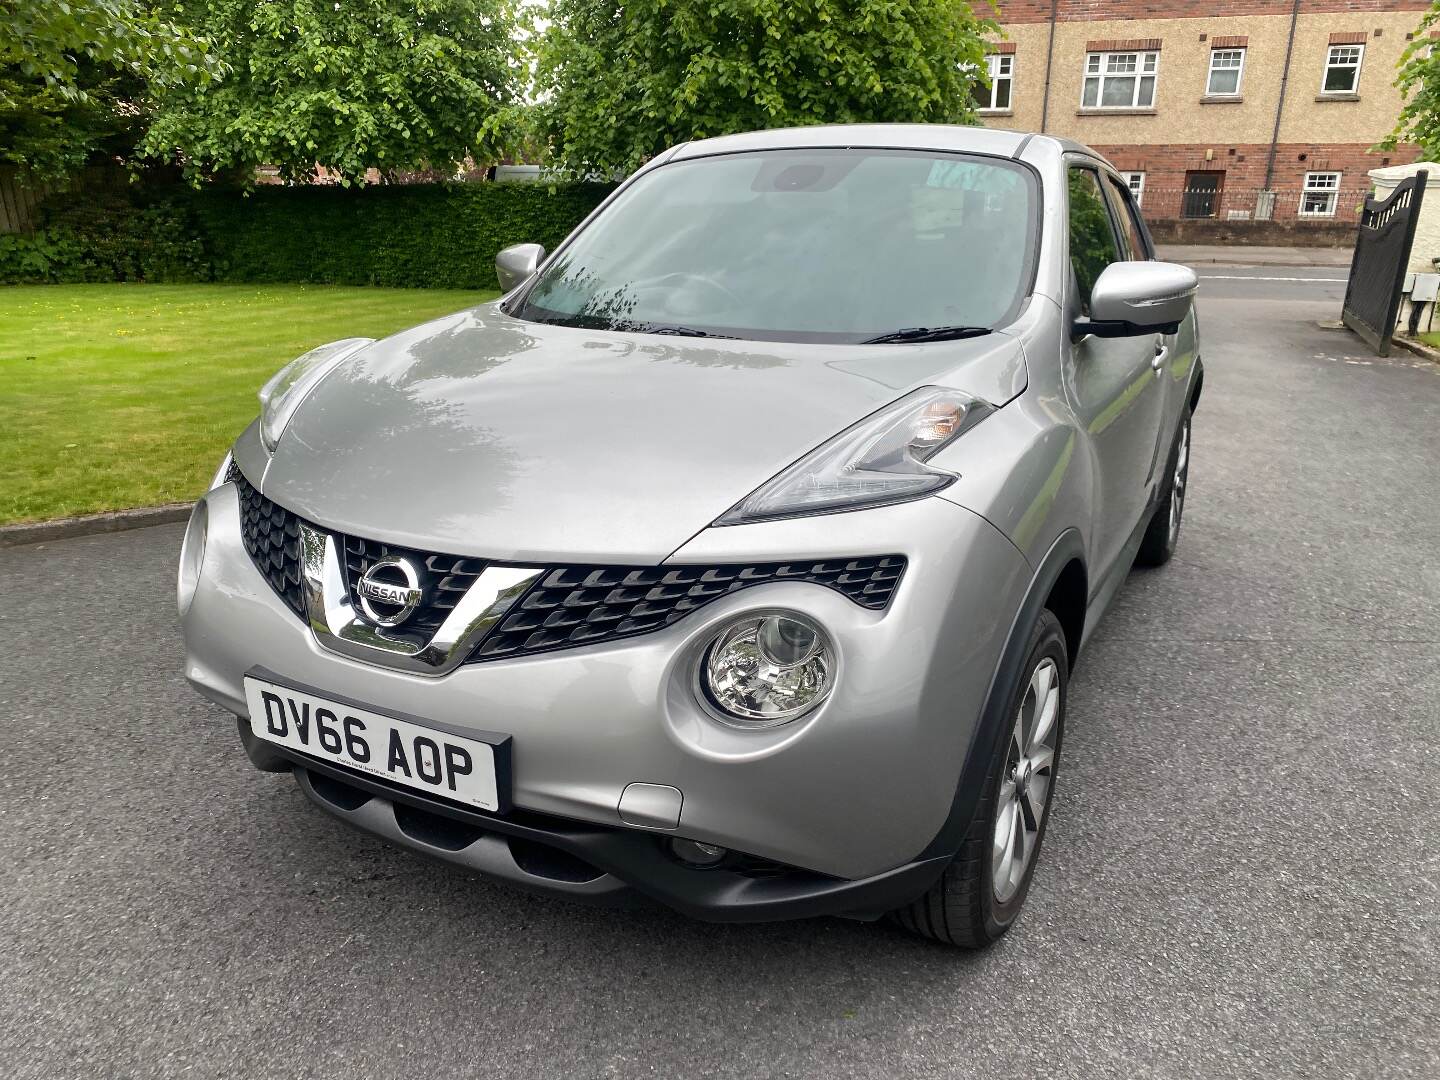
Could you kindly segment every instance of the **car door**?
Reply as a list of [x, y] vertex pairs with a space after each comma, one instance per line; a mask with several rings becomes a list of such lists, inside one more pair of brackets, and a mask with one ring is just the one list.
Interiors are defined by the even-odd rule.
[[[1147, 484], [1147, 490], [1168, 452], [1186, 390], [1189, 356], [1181, 349], [1177, 334], [1155, 334], [1155, 352], [1150, 364], [1156, 371], [1162, 404]], [[1113, 218], [1116, 222], [1122, 257], [1134, 261], [1152, 261], [1154, 254], [1148, 233], [1141, 222], [1139, 211], [1129, 187], [1118, 175], [1102, 171], [1103, 186], [1109, 196]]]
[[[1073, 406], [1089, 438], [1095, 470], [1096, 503], [1091, 542], [1098, 583], [1111, 574], [1149, 504], [1155, 452], [1165, 408], [1163, 380], [1156, 376], [1163, 363], [1163, 339], [1149, 333], [1131, 337], [1099, 337], [1086, 334], [1071, 342], [1068, 370]], [[1088, 315], [1091, 289], [1105, 268], [1128, 253], [1105, 194], [1099, 169], [1086, 163], [1073, 163], [1068, 170], [1068, 239], [1072, 287], [1067, 298], [1067, 318], [1072, 322]]]

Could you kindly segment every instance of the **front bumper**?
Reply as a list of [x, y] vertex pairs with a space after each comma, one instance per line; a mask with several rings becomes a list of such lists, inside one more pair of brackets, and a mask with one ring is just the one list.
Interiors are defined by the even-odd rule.
[[847, 880], [791, 868], [758, 865], [742, 858], [713, 869], [691, 869], [665, 853], [661, 837], [633, 829], [599, 826], [521, 810], [500, 816], [475, 812], [345, 770], [300, 753], [263, 743], [250, 734], [248, 720], [238, 721], [242, 740], [255, 762], [273, 770], [281, 761], [290, 767], [302, 792], [319, 808], [356, 829], [414, 852], [534, 893], [603, 906], [629, 908], [658, 903], [695, 918], [719, 922], [756, 922], [834, 915], [873, 919], [924, 892], [943, 870], [948, 858], [919, 859], [870, 878]]
[[[517, 883], [573, 895], [619, 894], [626, 885], [692, 914], [748, 910], [752, 919], [868, 909], [872, 881], [921, 892], [940, 868], [917, 858], [946, 822], [967, 748], [1014, 612], [1029, 580], [1029, 568], [1012, 544], [980, 517], [940, 499], [827, 517], [707, 530], [671, 557], [672, 563], [771, 558], [831, 558], [885, 551], [907, 555], [907, 573], [887, 611], [867, 611], [828, 588], [778, 581], [718, 599], [667, 628], [626, 640], [517, 659], [465, 665], [438, 679], [377, 667], [326, 651], [266, 584], [241, 545], [235, 487], [224, 483], [206, 496], [210, 530], [193, 600], [183, 617], [187, 678], [201, 693], [244, 718], [243, 673], [255, 666], [389, 710], [418, 715], [459, 728], [506, 732], [514, 737], [513, 813], [501, 819], [411, 797], [311, 760], [296, 770], [303, 788], [329, 812], [399, 844]], [[691, 666], [720, 624], [746, 610], [791, 607], [826, 625], [838, 647], [838, 687], [819, 709], [791, 725], [766, 731], [739, 731], [719, 725], [693, 700]], [[546, 838], [529, 836], [601, 870], [604, 877], [559, 888], [497, 853], [529, 815], [544, 815]], [[703, 841], [797, 868], [789, 882], [686, 869], [666, 856], [654, 833]], [[618, 817], [621, 792], [635, 782], [673, 786], [684, 793], [679, 825], [671, 832], [630, 828]], [[481, 831], [471, 844], [431, 844], [405, 828], [407, 805]], [[315, 775], [325, 775], [369, 796], [352, 809], [315, 793]]]

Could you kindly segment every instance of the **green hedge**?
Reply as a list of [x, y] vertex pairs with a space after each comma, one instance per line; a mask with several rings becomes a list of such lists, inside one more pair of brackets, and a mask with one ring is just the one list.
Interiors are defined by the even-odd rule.
[[577, 184], [474, 183], [379, 186], [357, 189], [333, 187], [262, 187], [250, 194], [212, 190], [69, 197], [45, 206], [40, 228], [32, 236], [0, 235], [0, 284], [98, 281], [309, 283], [447, 288], [495, 288], [495, 253], [511, 243], [538, 242], [552, 249], [611, 189], [609, 185]]
[[72, 283], [128, 281], [206, 281], [214, 279], [214, 270], [205, 239], [198, 234], [196, 223], [184, 206], [172, 201], [154, 201], [110, 193], [99, 193], [83, 198], [71, 196], [43, 207], [42, 225], [33, 235], [0, 234], [0, 283]]
[[206, 193], [194, 201], [195, 212], [210, 243], [219, 279], [244, 282], [292, 282], [450, 288], [495, 288], [494, 259], [501, 247], [520, 242], [538, 242], [552, 249], [608, 192], [608, 186], [584, 185], [550, 188], [539, 183], [462, 184], [381, 186], [350, 190], [335, 188], [261, 188], [249, 196]]

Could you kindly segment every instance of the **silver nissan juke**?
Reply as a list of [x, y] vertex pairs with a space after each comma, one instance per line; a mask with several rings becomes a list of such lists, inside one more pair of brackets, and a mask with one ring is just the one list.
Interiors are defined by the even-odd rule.
[[1190, 421], [1202, 383], [1190, 270], [1156, 260], [1127, 184], [1093, 151], [1050, 136], [920, 125], [817, 127], [718, 138], [674, 147], [633, 175], [551, 255], [531, 243], [506, 249], [496, 261], [505, 297], [379, 341], [354, 338], [319, 347], [285, 367], [260, 390], [261, 415], [239, 438], [189, 520], [178, 577], [188, 680], [238, 719], [240, 743], [257, 769], [291, 773], [314, 804], [365, 832], [491, 878], [556, 896], [614, 904], [656, 903], [721, 922], [887, 914], [910, 930], [970, 948], [998, 939], [1023, 907], [1054, 798], [1070, 674], [1087, 637], [1135, 563], [1163, 564], [1175, 549], [1187, 483]]

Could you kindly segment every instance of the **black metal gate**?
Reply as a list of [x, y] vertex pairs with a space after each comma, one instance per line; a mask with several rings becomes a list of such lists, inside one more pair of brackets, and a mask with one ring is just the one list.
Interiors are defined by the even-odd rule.
[[1388, 356], [1399, 309], [1411, 249], [1428, 173], [1422, 171], [1400, 182], [1388, 198], [1382, 201], [1368, 196], [1362, 209], [1342, 314], [1343, 321], [1381, 356]]

